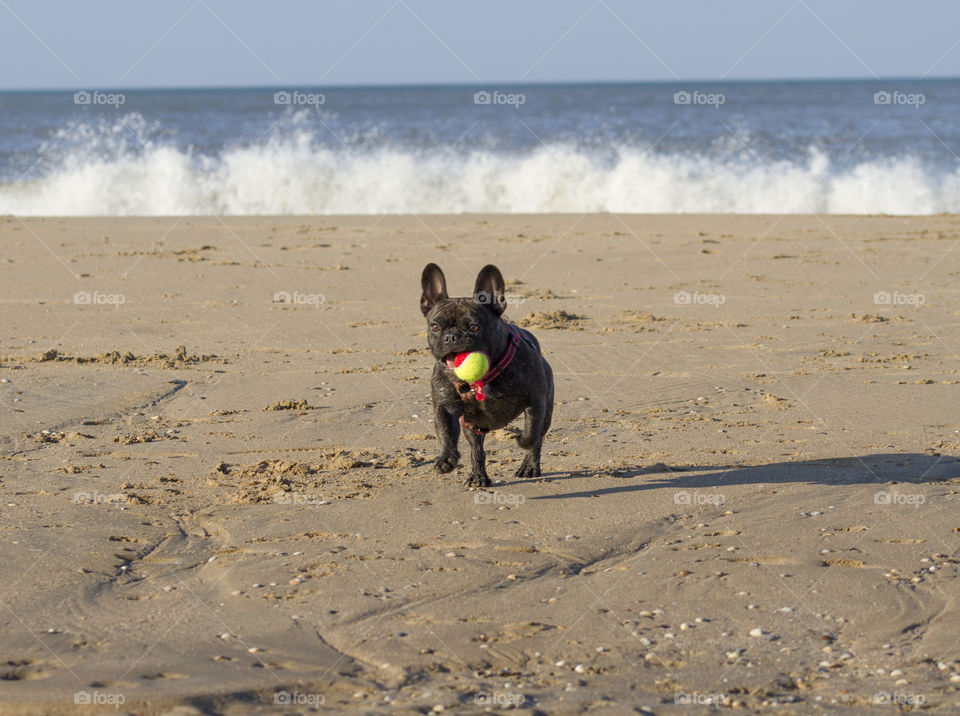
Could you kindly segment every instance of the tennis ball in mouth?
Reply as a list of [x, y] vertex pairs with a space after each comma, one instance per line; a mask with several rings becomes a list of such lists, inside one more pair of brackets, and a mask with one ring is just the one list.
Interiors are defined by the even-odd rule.
[[454, 372], [457, 378], [467, 383], [473, 383], [479, 380], [488, 372], [490, 364], [489, 358], [484, 352], [476, 351], [474, 352], [468, 352], [457, 355], [454, 361]]

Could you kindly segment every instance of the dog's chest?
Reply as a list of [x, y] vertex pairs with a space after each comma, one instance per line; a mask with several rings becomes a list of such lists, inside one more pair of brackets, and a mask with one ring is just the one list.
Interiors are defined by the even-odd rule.
[[463, 409], [464, 418], [471, 424], [487, 429], [497, 429], [507, 424], [521, 413], [523, 409], [523, 401], [514, 400], [507, 396], [498, 395], [494, 385], [484, 386], [485, 400], [477, 400], [475, 392], [471, 387], [465, 386], [466, 390], [458, 390]]

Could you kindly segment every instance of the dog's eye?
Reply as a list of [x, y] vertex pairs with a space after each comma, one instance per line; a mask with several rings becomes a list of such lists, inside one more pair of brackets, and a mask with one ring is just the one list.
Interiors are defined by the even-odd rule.
[[471, 324], [469, 328], [470, 332], [476, 332], [479, 330], [479, 326], [476, 324]]
[[440, 327], [438, 323], [432, 323], [430, 327], [432, 332], [436, 332], [440, 331]]

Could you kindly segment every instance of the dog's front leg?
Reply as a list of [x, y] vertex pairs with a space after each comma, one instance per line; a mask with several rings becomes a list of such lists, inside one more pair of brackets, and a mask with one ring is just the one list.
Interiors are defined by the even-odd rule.
[[485, 468], [485, 458], [484, 443], [485, 435], [467, 427], [465, 430], [465, 435], [470, 448], [471, 470], [466, 482], [466, 486], [477, 487], [485, 487], [491, 484]]
[[435, 464], [435, 469], [441, 473], [447, 473], [455, 469], [459, 462], [460, 456], [457, 447], [459, 438], [460, 426], [458, 420], [458, 416], [449, 411], [447, 407], [442, 404], [435, 404], [434, 414], [435, 430], [440, 449], [440, 453]]

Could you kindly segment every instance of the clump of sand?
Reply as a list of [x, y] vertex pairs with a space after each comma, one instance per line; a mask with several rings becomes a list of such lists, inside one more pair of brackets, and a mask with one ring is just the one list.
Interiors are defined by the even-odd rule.
[[770, 393], [767, 393], [763, 395], [762, 401], [768, 406], [776, 408], [778, 410], [786, 410], [789, 406], [789, 402], [785, 399]]
[[580, 330], [580, 321], [584, 320], [584, 316], [569, 313], [563, 310], [557, 310], [548, 312], [534, 312], [521, 319], [516, 322], [519, 326], [526, 328], [547, 329], [569, 329]]
[[125, 445], [153, 442], [163, 439], [155, 430], [148, 430], [143, 432], [124, 435], [119, 435], [113, 438], [113, 441]]
[[276, 401], [267, 405], [263, 409], [263, 411], [299, 410], [309, 410], [314, 408], [304, 399], [299, 400], [286, 400]]
[[78, 364], [91, 364], [151, 366], [167, 369], [174, 369], [204, 362], [215, 361], [222, 363], [227, 362], [214, 354], [208, 355], [188, 354], [184, 345], [175, 348], [172, 356], [165, 353], [156, 353], [138, 356], [129, 351], [122, 352], [112, 351], [92, 356], [71, 356], [60, 353], [57, 349], [49, 349], [36, 358], [22, 359], [28, 362], [72, 362]]
[[848, 316], [855, 322], [862, 323], [872, 323], [889, 322], [890, 318], [875, 314], [860, 314], [852, 313]]
[[227, 484], [236, 489], [233, 501], [243, 503], [283, 502], [288, 494], [316, 500], [320, 490], [327, 482], [322, 473], [339, 472], [361, 468], [370, 467], [372, 463], [362, 459], [347, 450], [333, 450], [313, 462], [282, 460], [263, 460], [247, 465], [231, 465], [220, 461], [211, 472], [207, 482], [222, 486], [224, 477], [228, 478]]
[[[625, 327], [636, 332], [650, 332], [656, 330], [655, 324], [666, 322], [668, 319], [653, 314], [649, 312], [637, 310], [624, 310], [620, 312], [619, 317], [611, 322], [611, 325], [616, 327], [614, 330]], [[604, 331], [612, 329], [604, 326]]]
[[[406, 448], [405, 452], [384, 456], [365, 450], [357, 451], [335, 448], [321, 453], [317, 458], [311, 461], [268, 459], [245, 465], [232, 465], [221, 461], [210, 472], [206, 483], [212, 487], [226, 487], [233, 491], [231, 501], [242, 503], [296, 503], [325, 504], [329, 500], [369, 495], [374, 481], [371, 470], [395, 471], [418, 467], [424, 463], [424, 457], [411, 448]], [[377, 478], [381, 482], [388, 478]]]
[[620, 311], [624, 322], [645, 324], [664, 321], [667, 319], [664, 318], [645, 311], [631, 310]]

